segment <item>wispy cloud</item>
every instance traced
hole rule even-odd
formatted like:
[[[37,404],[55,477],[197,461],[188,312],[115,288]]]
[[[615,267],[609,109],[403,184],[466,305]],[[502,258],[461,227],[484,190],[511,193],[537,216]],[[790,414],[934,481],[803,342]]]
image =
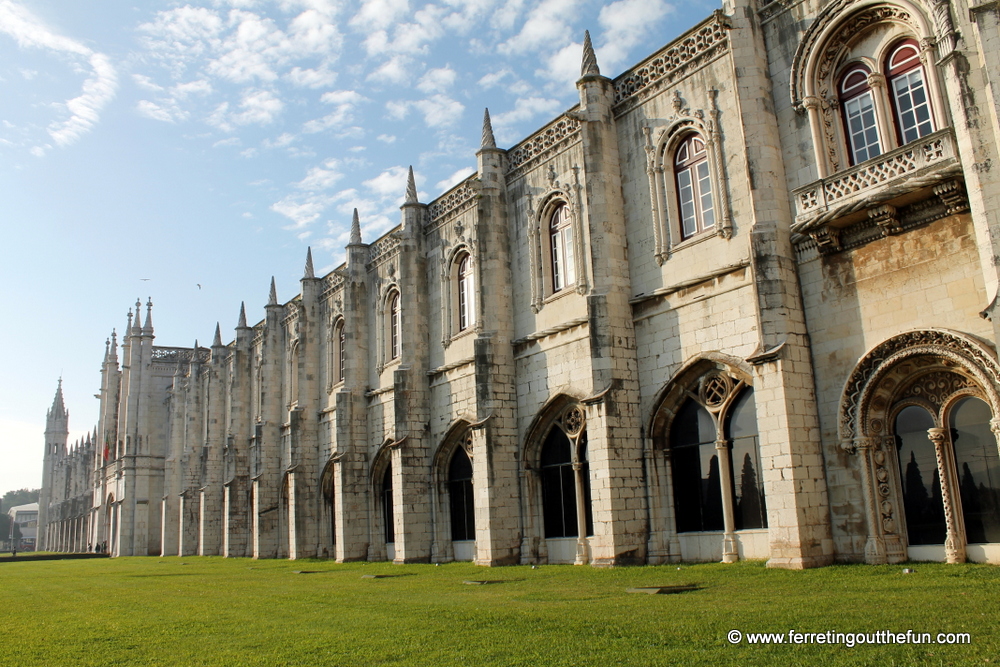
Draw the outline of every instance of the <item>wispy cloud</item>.
[[[83,83],[81,94],[61,105],[68,113],[68,117],[48,124],[48,133],[57,146],[69,146],[99,123],[101,110],[115,97],[118,84],[117,70],[105,54],[94,51],[77,40],[58,34],[25,8],[9,0],[0,0],[0,31],[13,37],[21,48],[39,48],[70,56],[78,60],[86,61],[90,74]],[[32,152],[36,155],[44,154],[45,147],[35,146]]]

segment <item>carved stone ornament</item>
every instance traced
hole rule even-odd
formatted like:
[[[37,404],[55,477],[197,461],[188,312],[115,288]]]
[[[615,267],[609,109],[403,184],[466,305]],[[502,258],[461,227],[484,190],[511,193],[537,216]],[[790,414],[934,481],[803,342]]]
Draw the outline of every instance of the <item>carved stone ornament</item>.
[[[844,387],[839,410],[839,437],[845,449],[852,450],[854,438],[869,436],[873,425],[867,418],[868,413],[880,398],[885,401],[892,397],[885,393],[892,389],[892,385],[883,385],[883,380],[894,380],[893,371],[901,372],[897,365],[909,360],[915,364],[922,358],[937,360],[942,364],[950,364],[955,371],[976,386],[995,414],[1000,414],[1000,366],[993,351],[974,339],[961,333],[940,329],[913,331],[897,335],[875,347],[859,361]]]

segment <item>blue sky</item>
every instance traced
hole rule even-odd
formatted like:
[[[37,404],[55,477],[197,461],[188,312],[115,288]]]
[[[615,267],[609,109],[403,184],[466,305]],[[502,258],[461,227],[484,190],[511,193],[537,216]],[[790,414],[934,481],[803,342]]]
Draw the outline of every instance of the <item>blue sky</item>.
[[[228,343],[243,300],[252,323],[261,320],[272,274],[282,302],[297,294],[307,246],[312,246],[317,272],[325,273],[342,262],[353,207],[359,209],[366,242],[398,223],[407,166],[413,165],[421,200],[428,202],[474,171],[484,106],[490,109],[499,147],[509,147],[575,103],[584,29],[590,29],[603,74],[614,77],[706,17],[718,4],[696,0],[677,5],[665,0],[438,0],[194,0],[187,2],[0,0],[0,227],[3,233],[0,286],[5,314],[0,339],[6,358],[0,378],[0,491],[39,484],[45,415],[62,376],[73,440],[96,425],[100,364],[112,327],[121,332],[135,298],[152,298],[157,345],[210,344],[217,320]]]

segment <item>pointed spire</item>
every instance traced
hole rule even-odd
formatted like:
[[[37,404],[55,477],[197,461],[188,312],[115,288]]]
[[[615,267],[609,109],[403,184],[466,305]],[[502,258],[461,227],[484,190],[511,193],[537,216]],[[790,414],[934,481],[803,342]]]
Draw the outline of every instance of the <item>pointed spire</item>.
[[[116,364],[118,359],[117,354],[117,346],[118,348],[116,331],[114,328],[111,335],[111,342],[108,361]]]
[[[315,277],[314,271],[311,251],[311,247],[307,247],[307,254],[303,279],[314,279]]]
[[[137,335],[141,333],[141,301],[138,297],[135,306],[135,316],[132,322],[131,332],[133,335]]]
[[[104,362],[106,363],[109,361],[110,357],[110,338],[109,338],[107,339],[106,340],[105,353]]]
[[[600,75],[600,72],[588,29],[585,33],[585,38],[583,46],[583,56],[581,70],[581,76],[594,75]]]
[[[237,328],[248,328],[247,323],[245,309],[245,302],[241,302],[241,306],[239,318]]]
[[[147,310],[146,318],[145,323],[142,329],[142,333],[147,334],[153,334],[153,326],[151,316],[151,312],[152,306],[151,297],[149,297],[146,304]]]
[[[127,339],[127,337],[132,328],[132,324],[133,314],[131,307],[128,311],[127,325],[125,329],[125,335]]]
[[[223,346],[221,338],[221,326],[217,321],[217,327],[216,327],[214,339],[212,345],[213,348],[217,347],[221,347]]]
[[[495,148],[497,147],[491,123],[490,115],[487,107],[484,113],[481,148]]]
[[[277,299],[276,286],[274,277],[272,276],[270,287],[269,300],[267,304],[269,306],[279,305]]]
[[[418,203],[418,198],[412,166],[409,166],[408,178],[404,204]]]
[[[350,235],[350,239],[349,244],[363,244],[361,233],[358,210],[356,207],[353,212],[353,216]]]
[[[60,377],[58,381],[57,389],[49,415],[53,417],[62,417],[66,414],[62,388],[62,378]]]

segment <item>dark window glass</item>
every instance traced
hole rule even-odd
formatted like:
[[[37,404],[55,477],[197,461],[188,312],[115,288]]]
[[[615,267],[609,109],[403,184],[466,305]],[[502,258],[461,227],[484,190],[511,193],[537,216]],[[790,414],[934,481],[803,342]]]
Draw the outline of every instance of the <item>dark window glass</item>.
[[[453,540],[475,540],[474,507],[472,480],[472,463],[463,447],[459,446],[453,455],[449,467],[448,483],[451,517],[451,531]]]
[[[715,446],[716,430],[714,423],[708,412],[694,401],[689,399],[675,417],[671,432],[671,463],[677,528],[677,532],[714,531],[724,529],[719,462]]]
[[[543,445],[540,459],[543,502],[543,510],[546,538],[578,537],[575,478],[572,464],[571,443],[566,435],[557,427],[553,427]]]
[[[978,398],[969,397],[960,400],[950,414],[949,423],[955,456],[967,542],[972,543],[1000,542],[1000,459],[996,440],[990,428],[991,413],[987,404]]]
[[[897,415],[895,422],[895,435],[902,482],[903,501],[909,544],[914,545],[943,544],[946,536],[946,528],[939,475],[934,447],[928,436],[927,430],[935,426],[932,417],[925,409],[915,406],[908,406]]]
[[[385,543],[390,544],[394,543],[394,520],[393,507],[392,476],[391,461],[387,466],[383,476],[381,496]]]
[[[736,530],[767,527],[766,509],[759,453],[759,444],[754,395],[752,389],[747,389],[740,397],[730,413],[728,434],[731,440],[731,451],[735,506],[734,510]]]

